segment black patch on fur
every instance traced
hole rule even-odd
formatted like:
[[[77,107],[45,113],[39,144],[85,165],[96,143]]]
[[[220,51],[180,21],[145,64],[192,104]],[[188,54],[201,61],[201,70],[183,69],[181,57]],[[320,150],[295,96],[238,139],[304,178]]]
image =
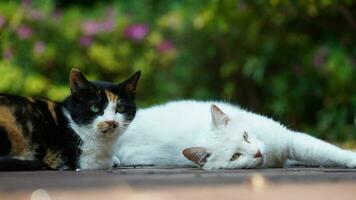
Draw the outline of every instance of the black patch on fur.
[[[105,92],[103,89],[96,86],[90,83],[91,84],[87,88],[83,88],[79,89],[72,93],[73,95],[69,96],[65,101],[63,105],[70,114],[74,122],[78,124],[83,125],[89,124],[99,115],[103,115],[105,109],[108,103]],[[95,106],[99,108],[99,112],[95,113],[90,110],[91,106]]]
[[[5,130],[3,127],[0,127],[0,156],[7,155],[10,153],[11,149],[11,143]]]
[[[0,171],[26,171],[45,170],[51,170],[51,168],[49,166],[42,162],[38,160],[24,160],[16,159],[9,157],[0,157]]]

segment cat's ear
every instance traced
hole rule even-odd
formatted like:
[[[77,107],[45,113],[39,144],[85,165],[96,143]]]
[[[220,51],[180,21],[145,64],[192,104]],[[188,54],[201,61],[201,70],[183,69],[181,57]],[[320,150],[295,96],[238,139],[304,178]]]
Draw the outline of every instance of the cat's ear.
[[[211,154],[208,152],[206,148],[200,147],[191,147],[183,150],[183,155],[188,159],[201,166],[205,164],[206,163],[208,158]]]
[[[221,109],[214,104],[212,104],[211,107],[212,120],[215,127],[219,128],[227,125],[230,119]]]
[[[141,73],[141,71],[137,71],[137,72],[133,74],[130,78],[119,84],[119,86],[123,89],[126,94],[132,97],[134,97],[136,92],[136,87],[140,77]]]
[[[88,88],[91,84],[80,71],[80,70],[73,68],[70,73],[69,81],[70,85],[71,92],[73,92],[81,88]]]

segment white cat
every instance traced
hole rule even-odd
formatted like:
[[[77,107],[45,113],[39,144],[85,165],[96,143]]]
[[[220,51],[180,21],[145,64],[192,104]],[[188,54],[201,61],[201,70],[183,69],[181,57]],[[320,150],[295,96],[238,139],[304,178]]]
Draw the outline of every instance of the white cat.
[[[205,169],[259,168],[276,167],[281,167],[289,163],[298,163],[315,166],[340,167],[356,168],[356,153],[342,149],[306,134],[290,130],[279,123],[264,116],[249,112],[231,104],[219,102],[177,101],[161,105],[139,110],[135,118],[126,131],[120,138],[117,147],[116,155],[122,165],[200,165]]]

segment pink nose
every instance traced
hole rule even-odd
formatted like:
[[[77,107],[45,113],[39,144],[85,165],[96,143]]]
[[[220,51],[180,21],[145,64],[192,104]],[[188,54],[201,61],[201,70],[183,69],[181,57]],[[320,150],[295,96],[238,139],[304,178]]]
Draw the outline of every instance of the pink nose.
[[[106,121],[106,122],[110,127],[115,129],[118,125],[118,122],[114,121]]]
[[[254,156],[254,158],[258,158],[262,157],[261,151],[259,149],[258,151]]]

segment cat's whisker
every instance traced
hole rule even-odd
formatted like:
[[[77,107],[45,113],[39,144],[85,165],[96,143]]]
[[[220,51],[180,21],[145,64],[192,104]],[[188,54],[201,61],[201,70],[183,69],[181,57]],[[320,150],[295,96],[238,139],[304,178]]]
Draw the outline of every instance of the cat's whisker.
[[[94,136],[95,132],[95,129],[89,129],[88,133],[82,140],[79,145],[79,148],[82,148],[83,145],[88,145],[88,141],[90,141],[93,134]]]
[[[91,129],[87,138],[86,142],[88,145],[93,143],[94,140],[93,140],[96,133],[96,130],[95,129]]]

